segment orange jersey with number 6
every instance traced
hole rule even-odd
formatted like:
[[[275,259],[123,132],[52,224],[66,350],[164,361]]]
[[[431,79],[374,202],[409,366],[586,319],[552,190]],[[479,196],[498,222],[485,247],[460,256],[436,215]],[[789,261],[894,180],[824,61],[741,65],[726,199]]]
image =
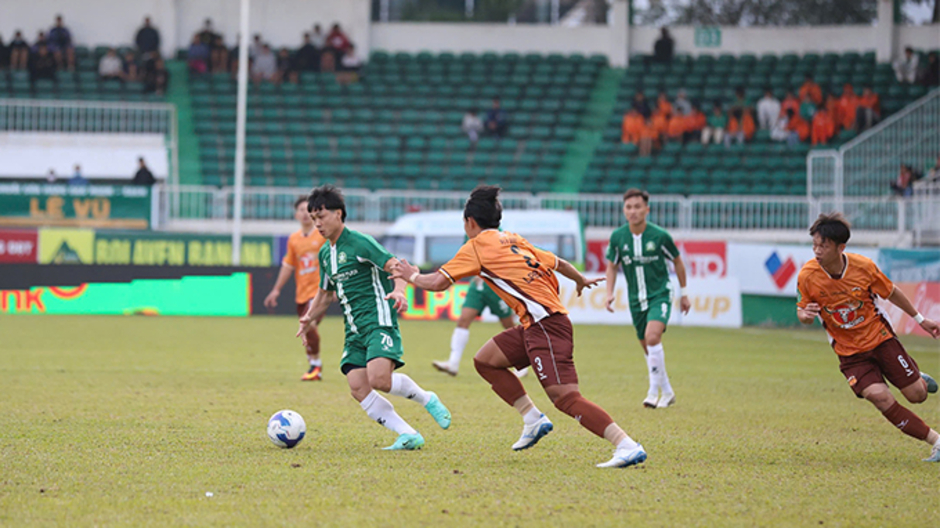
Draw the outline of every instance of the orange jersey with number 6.
[[[465,277],[479,275],[519,317],[522,325],[526,327],[554,313],[568,314],[559,298],[558,281],[554,271],[558,265],[558,258],[553,254],[535,247],[522,237],[513,233],[487,229],[465,243],[454,257],[438,270],[453,283]]]
[[[807,262],[800,271],[798,278],[798,306],[803,309],[810,303],[820,304],[820,316],[834,350],[839,356],[848,356],[872,350],[895,335],[889,322],[875,303],[877,297],[885,299],[894,291],[894,285],[872,260],[860,255],[844,252],[846,266],[840,279],[831,277],[815,259]]]
[[[305,236],[300,229],[289,236],[287,243],[287,251],[282,263],[294,268],[296,288],[296,303],[300,304],[305,303],[315,297],[319,289],[320,278],[319,261],[319,252],[325,241],[324,237],[315,229]]]

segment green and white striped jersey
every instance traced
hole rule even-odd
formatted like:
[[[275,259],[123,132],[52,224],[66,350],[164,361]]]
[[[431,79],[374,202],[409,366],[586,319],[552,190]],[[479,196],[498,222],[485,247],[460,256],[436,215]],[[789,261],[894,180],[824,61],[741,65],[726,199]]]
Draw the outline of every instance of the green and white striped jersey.
[[[388,278],[388,273],[383,269],[388,260],[395,257],[370,236],[345,227],[335,245],[328,242],[321,247],[319,254],[321,277],[320,288],[335,292],[343,308],[346,334],[367,334],[378,327],[397,328],[397,318],[393,302],[384,298],[394,290],[394,281]]]
[[[610,261],[621,266],[628,286],[629,302],[632,309],[648,310],[648,300],[663,296],[671,296],[671,284],[666,260],[674,260],[680,253],[668,232],[659,226],[648,222],[643,234],[637,235],[631,233],[629,225],[625,225],[612,232],[606,258]]]

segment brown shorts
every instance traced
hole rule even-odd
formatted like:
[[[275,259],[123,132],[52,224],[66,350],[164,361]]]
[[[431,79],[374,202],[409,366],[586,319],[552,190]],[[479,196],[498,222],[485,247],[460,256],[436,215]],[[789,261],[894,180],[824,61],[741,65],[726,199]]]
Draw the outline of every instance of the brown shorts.
[[[862,397],[862,391],[869,386],[876,383],[884,383],[886,378],[891,384],[900,389],[905,388],[920,379],[920,372],[917,364],[897,339],[892,337],[879,345],[871,351],[858,353],[850,356],[840,356],[840,369],[850,386],[858,397]]]
[[[300,303],[296,304],[298,317],[302,317],[307,310],[312,300],[305,303]],[[316,322],[318,326],[322,321],[325,314],[322,314]],[[317,327],[313,327],[311,330],[315,332]]]
[[[542,386],[579,383],[573,359],[573,328],[567,315],[556,313],[526,328],[518,326],[505,330],[493,338],[495,343],[516,369],[521,369],[531,365]]]

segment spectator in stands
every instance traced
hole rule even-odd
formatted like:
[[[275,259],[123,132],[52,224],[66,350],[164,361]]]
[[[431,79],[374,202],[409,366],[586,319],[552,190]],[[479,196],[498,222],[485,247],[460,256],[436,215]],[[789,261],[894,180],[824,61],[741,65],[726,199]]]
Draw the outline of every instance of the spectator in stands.
[[[917,79],[919,59],[918,55],[914,52],[913,48],[908,46],[904,50],[904,54],[893,62],[893,66],[897,79],[899,83],[914,83]]]
[[[259,83],[263,80],[270,81],[275,79],[277,74],[277,58],[268,45],[264,44],[258,54],[253,60],[250,66],[252,79],[255,83]]]
[[[799,114],[802,118],[810,123],[816,111],[817,105],[808,97],[802,99],[799,109]],[[820,104],[825,101],[821,99]]]
[[[733,109],[730,113],[724,137],[724,145],[729,148],[734,141],[741,145],[752,138],[756,128],[753,119],[749,110],[738,107]]]
[[[214,73],[223,73],[227,71],[229,59],[228,54],[228,49],[226,46],[222,37],[217,35],[210,49],[210,57],[211,71]]]
[[[649,119],[652,114],[650,107],[642,91],[637,91],[635,95],[633,100],[632,107],[640,113],[645,119]]]
[[[311,35],[311,43],[318,52],[322,52],[326,46],[326,36],[323,32],[320,24],[315,24],[313,27],[313,31]]]
[[[199,42],[208,48],[212,46],[218,34],[213,30],[213,26],[211,18],[205,18],[203,29],[195,35],[199,40]]]
[[[273,80],[277,83],[288,81],[296,83],[299,77],[293,67],[293,59],[291,56],[290,52],[286,47],[282,47],[278,52],[276,58],[276,62],[277,70]]]
[[[499,98],[493,98],[492,107],[488,112],[484,123],[487,133],[491,134],[498,138],[505,136],[508,130],[508,124],[506,112],[501,108],[501,102]]]
[[[913,184],[916,178],[916,175],[911,166],[902,163],[898,177],[895,182],[891,182],[890,185],[891,189],[899,196],[904,197],[910,197],[913,193]]]
[[[143,58],[147,59],[150,55],[158,52],[160,44],[160,34],[151,24],[151,18],[149,16],[145,17],[143,26],[137,32],[135,38],[135,43],[139,53]]]
[[[60,67],[64,64],[69,71],[75,71],[75,51],[70,31],[64,26],[62,16],[58,14],[55,19],[55,24],[50,30],[48,36],[50,42],[54,47],[56,51],[56,57]]]
[[[30,55],[28,63],[29,77],[32,89],[35,90],[35,81],[42,79],[49,79],[57,83],[56,70],[57,72],[57,64],[55,58],[49,51],[46,45],[44,44],[38,48],[37,54]]]
[[[196,74],[205,74],[208,70],[208,66],[210,55],[209,46],[202,41],[201,33],[194,36],[188,50],[188,64],[190,72]]]
[[[144,93],[155,93],[159,95],[163,95],[167,89],[169,78],[169,73],[166,69],[163,59],[158,57],[154,62],[153,67],[146,70],[144,77]]]
[[[835,124],[837,134],[842,125],[841,110],[839,98],[830,93],[825,93],[824,98],[823,106],[828,112],[830,117]]]
[[[51,184],[55,183],[57,180],[57,176],[54,169],[50,168],[47,174],[46,181]]]
[[[920,83],[926,86],[940,86],[940,62],[937,51],[931,51],[927,56],[927,63],[922,70],[920,76]]]
[[[73,176],[68,180],[68,185],[88,185],[88,180],[83,177],[81,171],[80,165],[76,164],[74,168]]]
[[[857,112],[855,122],[858,133],[864,131],[870,128],[879,121],[881,116],[880,99],[870,86],[864,86],[862,95],[858,100]]]
[[[105,55],[103,55],[99,61],[98,70],[98,75],[100,80],[106,80],[117,79],[123,81],[124,77],[123,66],[121,59],[114,48],[109,48]]]
[[[735,110],[741,110],[742,114],[750,109],[751,104],[745,95],[745,90],[743,86],[737,86],[734,91],[734,98],[729,108],[729,114]]]
[[[787,139],[788,145],[792,147],[797,145],[801,142],[806,141],[810,136],[811,132],[809,123],[798,114],[791,109],[787,109],[787,127],[789,134]]]
[[[139,163],[139,167],[132,180],[131,184],[140,185],[151,186],[157,181],[146,165],[143,157],[139,157],[138,161]]]
[[[838,114],[839,120],[839,125],[846,130],[854,130],[859,101],[858,97],[855,93],[851,84],[844,84],[842,95],[839,99],[839,110]]]
[[[645,120],[644,125],[640,131],[638,155],[643,156],[650,156],[657,140],[658,140],[658,135],[651,123],[650,120]]]
[[[665,137],[668,141],[685,142],[686,131],[688,130],[688,117],[677,112],[669,116],[665,132]]]
[[[669,100],[667,95],[664,91],[660,91],[657,98],[656,107],[656,113],[661,114],[671,114],[673,111],[673,107]]]
[[[836,128],[836,124],[829,114],[828,110],[824,107],[820,107],[815,114],[812,121],[811,132],[811,143],[813,146],[822,145],[827,145],[835,134]]]
[[[257,55],[263,50],[264,44],[259,33],[256,33],[253,38],[253,42],[249,47],[249,51],[248,55],[250,60],[254,60]]]
[[[773,127],[770,132],[770,139],[773,141],[780,142],[787,141],[790,135],[788,124],[788,113],[796,113],[792,108],[788,109],[777,117]]]
[[[344,52],[352,45],[350,40],[341,29],[338,23],[334,23],[329,34],[326,36],[326,45],[329,50],[333,52],[336,57],[341,57]]]
[[[792,90],[787,90],[786,94],[781,104],[781,116],[786,116],[786,111],[792,109],[796,113],[798,113],[800,108],[800,102],[798,97],[794,94]]]
[[[687,94],[684,89],[680,89],[677,94],[676,98],[673,102],[673,106],[676,112],[684,116],[687,116],[692,113],[692,104],[687,98]]]
[[[354,45],[350,44],[343,55],[340,64],[339,73],[337,73],[337,81],[344,85],[358,80],[358,73],[362,65],[362,60],[356,53]]]
[[[10,64],[10,51],[9,47],[5,45],[3,41],[2,36],[0,36],[0,70],[8,68]]]
[[[123,79],[126,81],[136,81],[140,79],[140,70],[138,66],[136,58],[133,52],[127,51],[123,57],[122,68]]]
[[[692,105],[692,109],[688,116],[686,116],[687,122],[686,130],[684,140],[686,143],[700,140],[701,132],[707,124],[707,118],[698,105]]]
[[[809,100],[814,105],[818,105],[822,103],[822,92],[821,88],[814,80],[811,74],[806,74],[804,78],[804,83],[800,88],[798,94],[801,101]]]
[[[478,118],[478,109],[473,109],[466,112],[463,117],[461,128],[468,137],[468,138],[474,146],[479,138],[479,134],[483,131],[484,127],[482,121]]]
[[[319,66],[319,50],[313,45],[310,33],[308,32],[303,34],[303,44],[295,54],[295,71],[301,72],[308,71],[317,71]]]
[[[23,37],[21,31],[17,30],[14,35],[14,37],[9,46],[10,56],[10,67],[14,70],[23,70],[27,68],[30,51],[30,47]]]
[[[638,145],[640,141],[643,129],[645,126],[645,120],[634,106],[625,113],[622,122],[622,130],[621,141],[625,144],[630,143]]]
[[[674,51],[674,41],[670,35],[667,28],[663,27],[661,30],[661,36],[654,44],[653,61],[661,63],[668,63],[673,59]]]
[[[769,130],[773,128],[781,112],[781,104],[779,100],[774,97],[772,90],[768,86],[765,90],[763,98],[760,99],[757,105],[758,121],[760,130]]]
[[[712,142],[719,144],[723,142],[725,130],[728,124],[728,119],[722,111],[721,104],[716,102],[713,108],[712,114],[706,119],[706,126],[702,129],[701,136],[701,142],[706,145]]]
[[[667,132],[669,120],[671,116],[671,112],[667,113],[657,111],[652,116],[649,124],[654,134],[654,142],[659,142],[665,138]]]
[[[55,55],[55,50],[52,44],[48,41],[44,32],[40,30],[37,35],[37,38],[32,47],[31,50],[32,53],[37,53],[41,46],[45,46],[51,55]]]
[[[233,77],[237,75],[239,65],[240,47],[240,36],[236,34],[235,45],[229,52],[229,59],[228,70],[232,75]],[[249,65],[250,63],[250,56],[249,58]]]

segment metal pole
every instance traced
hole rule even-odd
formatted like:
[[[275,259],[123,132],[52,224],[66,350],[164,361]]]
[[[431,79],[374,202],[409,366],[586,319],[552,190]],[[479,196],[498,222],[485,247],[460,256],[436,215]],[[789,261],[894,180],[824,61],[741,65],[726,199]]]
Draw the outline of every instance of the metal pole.
[[[551,0],[550,19],[550,25],[558,25],[560,18],[560,0]]]
[[[379,9],[379,21],[385,23],[389,22],[390,14],[390,0],[380,0]]]
[[[475,4],[474,0],[465,0],[465,18],[474,18]]]
[[[236,266],[240,265],[240,257],[242,230],[242,203],[244,183],[245,163],[245,138],[246,130],[248,66],[249,0],[240,0],[241,11],[239,43],[239,65],[237,81],[237,108],[235,167],[234,182],[234,206],[232,230],[232,264]]]

